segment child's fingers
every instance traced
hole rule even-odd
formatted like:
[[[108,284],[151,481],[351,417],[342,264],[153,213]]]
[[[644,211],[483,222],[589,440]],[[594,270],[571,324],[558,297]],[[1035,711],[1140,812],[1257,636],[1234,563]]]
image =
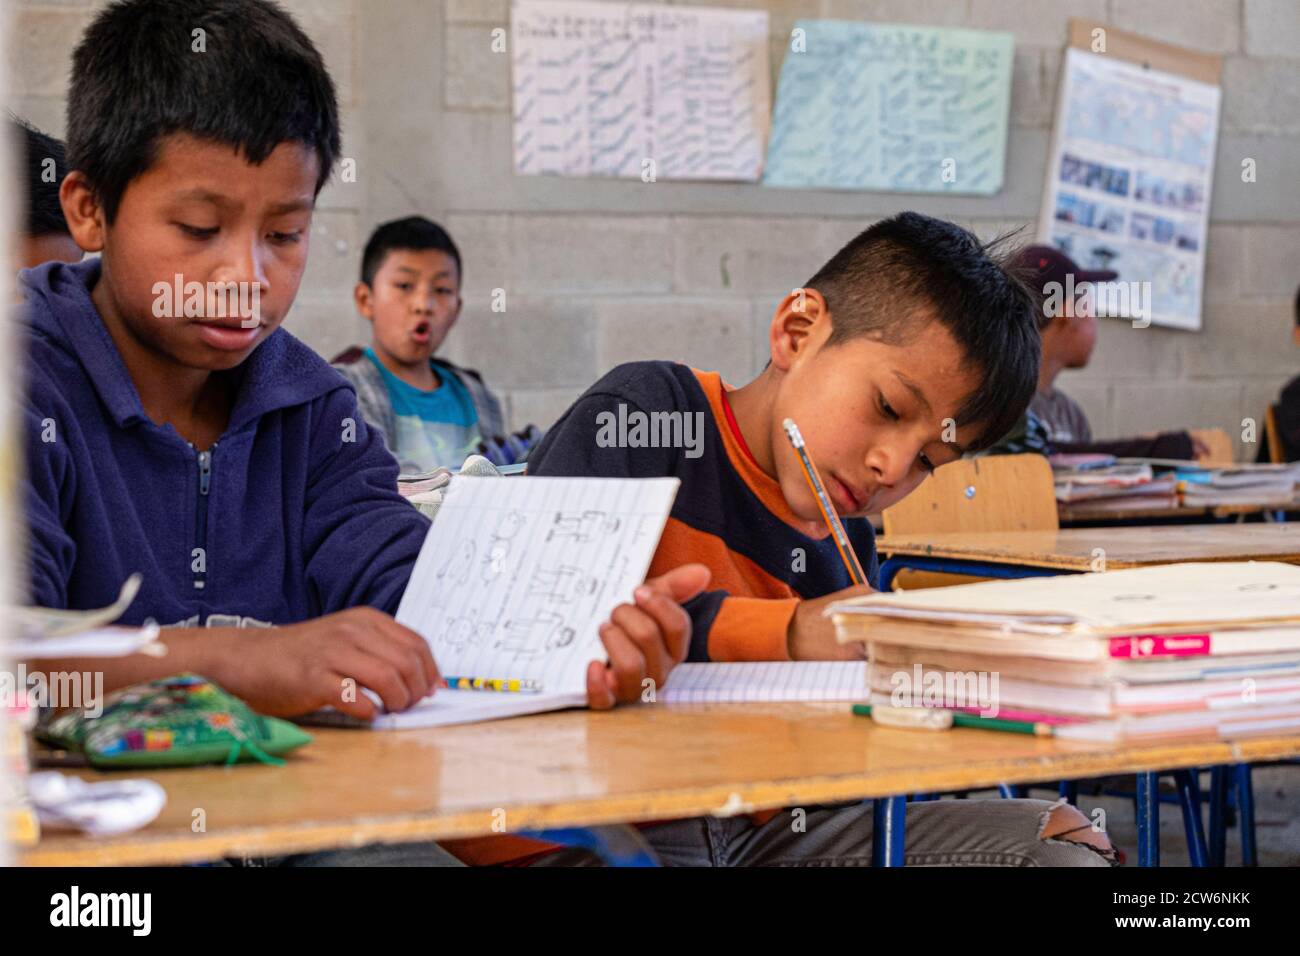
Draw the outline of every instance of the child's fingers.
[[[390,633],[381,629],[377,632],[360,633],[355,639],[354,652],[361,655],[370,655],[390,666],[401,679],[413,703],[431,694],[434,685],[430,681],[421,657],[407,643],[396,638]]]
[[[637,588],[636,599],[638,607],[652,618],[658,627],[662,643],[667,653],[669,667],[681,662],[687,657],[692,631],[692,622],[690,616],[679,604],[662,594],[643,588]]]
[[[587,676],[587,686],[588,706],[595,710],[604,710],[612,708],[616,702],[614,689],[607,666],[599,661],[592,661],[589,665]]]
[[[441,680],[441,675],[428,642],[417,632],[399,623],[389,615],[378,613],[377,627],[415,655],[430,687],[437,686]]]
[[[663,594],[677,603],[685,602],[695,597],[707,587],[711,579],[711,571],[707,566],[700,564],[684,565],[657,577],[647,580],[643,586]]]
[[[364,653],[355,653],[337,668],[342,672],[356,681],[355,696],[359,699],[364,696],[359,690],[363,687],[368,688],[379,696],[388,712],[398,712],[406,709],[418,699],[413,697],[402,677],[395,667],[380,658]]]
[[[646,675],[658,686],[662,686],[671,670],[677,662],[676,655],[682,642],[680,633],[675,635],[665,631],[659,620],[642,607],[626,606],[616,610],[617,615],[610,616],[624,631],[637,648],[645,662]],[[652,594],[650,598],[666,602],[667,608],[659,608],[671,623],[673,615],[669,609],[675,609],[681,614],[680,607],[662,596]]]
[[[329,706],[340,712],[362,720],[373,720],[379,716],[378,709],[369,696],[358,691],[351,700],[344,699],[337,689],[342,686],[346,676],[342,674],[332,674],[329,678],[330,688],[323,697],[321,706]]]
[[[605,623],[600,630],[600,635],[609,657],[609,668],[615,679],[617,701],[629,702],[637,699],[645,676],[646,662],[642,653],[620,623]]]
[[[649,676],[658,686],[665,681],[669,671],[675,662],[659,622],[642,608],[632,605],[619,605],[611,615],[611,622],[619,626],[635,646],[642,660],[643,673],[640,679]],[[669,601],[670,606],[677,607]]]

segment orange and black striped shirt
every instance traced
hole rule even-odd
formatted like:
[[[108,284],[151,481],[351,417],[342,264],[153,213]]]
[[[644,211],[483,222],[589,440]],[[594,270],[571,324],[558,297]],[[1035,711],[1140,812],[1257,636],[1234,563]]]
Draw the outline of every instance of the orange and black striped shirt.
[[[700,562],[712,569],[712,589],[685,605],[694,622],[690,661],[752,661],[788,659],[787,631],[798,602],[848,588],[852,583],[829,533],[814,539],[799,529],[807,526],[791,512],[775,479],[762,472],[746,447],[725,395],[728,389],[717,373],[702,372],[671,362],[637,362],[617,367],[589,389],[563,416],[528,459],[529,475],[617,477],[678,477],[682,483],[650,571],[651,577],[686,563]],[[848,519],[844,525],[873,586],[879,577],[872,527],[865,519]]]

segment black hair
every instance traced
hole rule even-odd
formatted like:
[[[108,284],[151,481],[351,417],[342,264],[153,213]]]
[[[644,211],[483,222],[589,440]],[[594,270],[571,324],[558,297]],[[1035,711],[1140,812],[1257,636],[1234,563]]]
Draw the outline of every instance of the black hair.
[[[969,363],[980,371],[980,383],[958,412],[958,424],[979,424],[982,430],[968,451],[984,449],[1011,431],[1036,391],[1041,348],[1032,295],[1021,277],[1008,268],[1010,257],[1002,253],[1005,236],[985,245],[971,233],[954,224],[910,211],[872,225],[849,242],[806,284],[825,298],[832,322],[831,346],[864,334],[892,345],[907,341],[930,314],[953,334]]]
[[[67,172],[67,162],[63,143],[37,129],[23,120],[10,114],[10,133],[24,151],[22,166],[26,196],[25,234],[29,239],[52,235],[71,235],[59,198],[60,186]]]
[[[161,138],[180,132],[237,148],[251,164],[261,164],[279,144],[294,140],[314,149],[320,161],[317,194],[329,178],[340,149],[338,110],[334,86],[317,49],[286,11],[269,0],[120,0],[105,8],[87,29],[74,52],[67,115],[67,151],[70,168],[84,172],[111,223],[128,184],[152,166]]]
[[[361,281],[369,286],[373,286],[374,278],[389,253],[396,250],[422,251],[431,249],[443,252],[452,258],[456,265],[458,283],[463,280],[462,262],[459,250],[450,236],[443,227],[422,216],[413,216],[380,224],[367,241],[362,258]]]

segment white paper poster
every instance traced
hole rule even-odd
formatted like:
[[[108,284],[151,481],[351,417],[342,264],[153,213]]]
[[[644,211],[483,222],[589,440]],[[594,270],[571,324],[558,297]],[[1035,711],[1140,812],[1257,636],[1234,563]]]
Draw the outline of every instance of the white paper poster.
[[[515,0],[512,9],[514,171],[521,175],[603,176],[657,180],[724,180],[757,181],[762,171],[770,122],[770,81],[767,12],[575,0]]]
[[[1063,250],[1084,269],[1113,269],[1120,274],[1113,287],[1095,290],[1096,312],[1190,330],[1201,328],[1205,246],[1221,96],[1219,87],[1119,59],[1068,48],[1039,225],[1039,239]]]

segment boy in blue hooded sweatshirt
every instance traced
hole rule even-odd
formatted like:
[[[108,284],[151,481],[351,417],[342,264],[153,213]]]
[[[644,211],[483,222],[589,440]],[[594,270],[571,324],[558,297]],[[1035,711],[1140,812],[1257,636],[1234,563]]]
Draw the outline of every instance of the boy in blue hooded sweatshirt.
[[[263,0],[128,0],[103,9],[74,53],[67,128],[69,168],[59,196],[74,240],[97,258],[75,265],[48,263],[25,273],[28,367],[24,408],[30,600],[50,608],[90,608],[110,603],[129,574],[143,571],[143,588],[121,622],[163,624],[168,655],[94,662],[109,689],[182,671],[201,672],[267,714],[293,716],[328,705],[362,718],[375,716],[368,697],[343,695],[346,678],[375,691],[389,710],[402,710],[431,693],[439,674],[425,640],[392,619],[429,524],[396,491],[397,463],[358,412],[355,392],[338,373],[279,326],[293,303],[306,264],[313,207],[340,150],[334,87],[316,49],[287,14]],[[686,652],[690,623],[680,606],[708,581],[697,566],[649,582],[601,628],[611,664],[591,664],[588,701],[597,708],[638,697],[645,677],[661,681]],[[78,660],[49,664],[79,670]]]

